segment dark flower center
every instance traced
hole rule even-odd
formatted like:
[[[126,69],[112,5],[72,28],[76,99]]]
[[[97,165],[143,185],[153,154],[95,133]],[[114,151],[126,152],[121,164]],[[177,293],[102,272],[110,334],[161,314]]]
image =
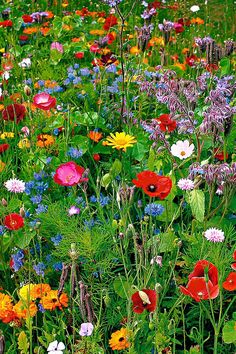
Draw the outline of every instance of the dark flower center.
[[[120,337],[119,339],[119,343],[120,342],[124,341],[124,337]]]
[[[151,184],[152,185],[149,185],[147,189],[149,190],[147,191],[154,192],[155,192],[157,188],[155,185]]]

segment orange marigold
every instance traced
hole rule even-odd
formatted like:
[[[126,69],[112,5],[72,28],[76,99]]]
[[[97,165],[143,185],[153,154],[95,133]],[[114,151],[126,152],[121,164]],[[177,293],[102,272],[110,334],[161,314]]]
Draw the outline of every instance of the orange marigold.
[[[92,140],[96,142],[99,142],[100,141],[102,137],[102,133],[95,131],[90,131],[88,135],[88,137]]]
[[[32,298],[38,299],[36,298],[41,298],[47,294],[47,293],[51,291],[51,288],[49,284],[35,284],[31,291],[31,294]]]
[[[62,307],[67,307],[68,305],[68,298],[67,294],[63,293],[61,294],[59,298],[58,297],[58,290],[50,290],[46,295],[42,297],[40,302],[42,305],[44,309],[49,310],[51,311],[56,309],[58,307],[61,311],[62,309]]]
[[[12,310],[13,308],[12,299],[9,295],[1,293],[0,294],[0,319],[3,320],[6,316],[7,312]]]
[[[55,140],[53,136],[46,134],[41,134],[37,136],[37,140],[38,140],[36,144],[37,146],[42,148],[50,146],[54,144]]]
[[[38,309],[37,308],[36,304],[33,302],[28,303],[25,301],[20,301],[22,300],[18,301],[13,308],[13,309],[16,313],[19,318],[21,318],[25,319],[28,317],[34,317],[36,314]]]

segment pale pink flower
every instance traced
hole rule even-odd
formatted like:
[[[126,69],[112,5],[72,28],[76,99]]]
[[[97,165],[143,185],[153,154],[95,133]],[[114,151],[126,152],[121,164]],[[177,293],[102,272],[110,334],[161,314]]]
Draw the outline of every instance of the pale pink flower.
[[[24,134],[24,137],[27,137],[29,135],[30,131],[28,127],[26,126],[25,126],[21,128],[21,132],[25,133]]]
[[[21,180],[14,178],[12,179],[10,179],[4,183],[4,185],[8,191],[12,192],[13,193],[23,193],[25,190],[25,182],[24,182]]]
[[[186,141],[177,141],[175,145],[174,143],[171,147],[171,151],[172,155],[177,157],[181,159],[182,160],[187,158],[191,156],[194,150],[194,146],[192,143],[191,146],[188,140],[184,140]]]
[[[207,240],[213,242],[223,242],[225,238],[224,233],[223,231],[216,228],[210,228],[204,232],[204,235]]]
[[[76,215],[78,215],[80,213],[80,209],[77,207],[73,205],[73,206],[70,207],[68,211],[69,216]]]
[[[185,178],[183,178],[179,180],[177,184],[180,189],[183,190],[190,190],[194,189],[194,183],[191,179]]]
[[[150,263],[152,266],[155,262],[158,266],[162,267],[162,256],[156,256],[152,258],[150,262]]]

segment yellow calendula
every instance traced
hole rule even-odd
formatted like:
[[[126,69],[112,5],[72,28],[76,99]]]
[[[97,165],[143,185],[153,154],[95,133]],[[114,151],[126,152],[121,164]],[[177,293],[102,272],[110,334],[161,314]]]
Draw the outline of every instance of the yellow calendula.
[[[128,147],[133,147],[131,146],[137,142],[137,141],[134,136],[127,134],[124,132],[119,133],[119,132],[114,133],[116,134],[111,133],[110,135],[104,143],[107,145],[111,146],[116,149],[126,151],[127,146]]]
[[[30,148],[31,144],[28,138],[23,138],[25,139],[21,139],[18,144],[18,147],[21,149],[26,148]]]
[[[0,135],[0,139],[5,140],[3,139],[10,138],[14,138],[14,133],[12,132],[4,132]]]

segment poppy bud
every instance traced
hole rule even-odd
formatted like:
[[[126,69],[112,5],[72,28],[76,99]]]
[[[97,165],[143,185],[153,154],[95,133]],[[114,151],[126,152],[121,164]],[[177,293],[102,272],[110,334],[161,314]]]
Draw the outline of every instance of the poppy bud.
[[[7,202],[3,197],[1,202],[2,204],[2,205],[6,207],[8,204]]]
[[[22,217],[25,217],[25,212],[24,207],[21,207],[19,213]]]

